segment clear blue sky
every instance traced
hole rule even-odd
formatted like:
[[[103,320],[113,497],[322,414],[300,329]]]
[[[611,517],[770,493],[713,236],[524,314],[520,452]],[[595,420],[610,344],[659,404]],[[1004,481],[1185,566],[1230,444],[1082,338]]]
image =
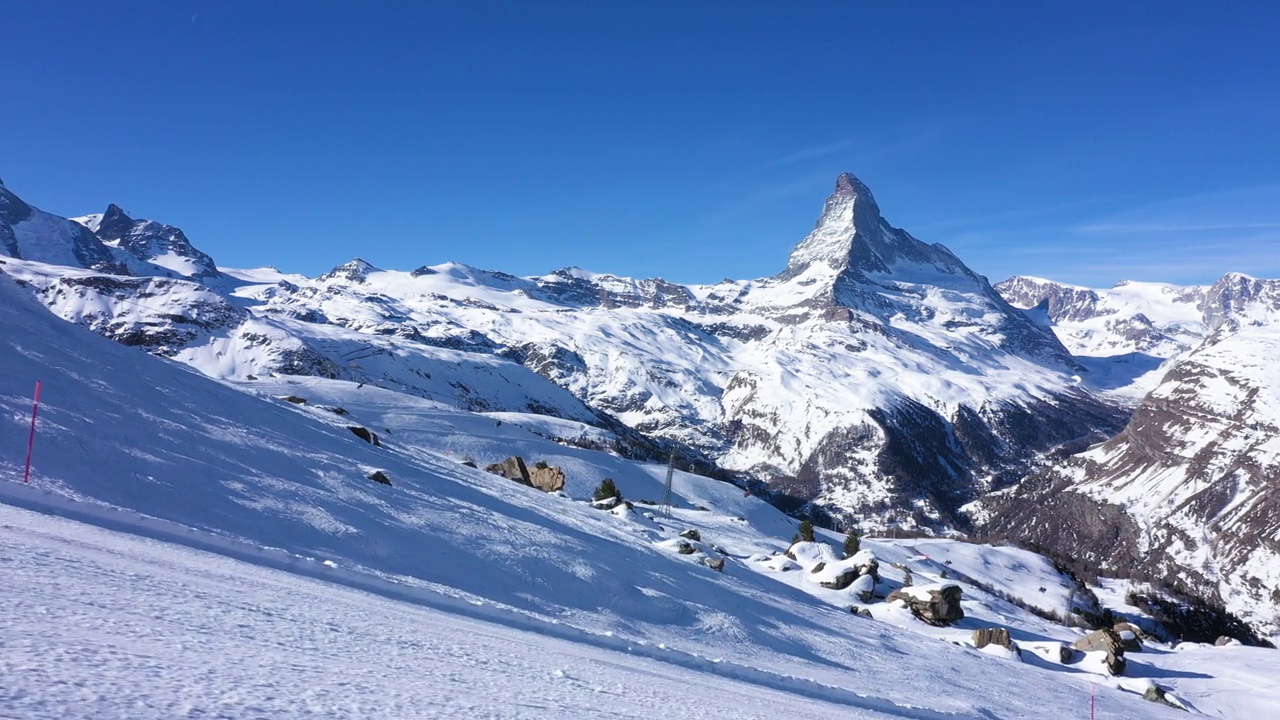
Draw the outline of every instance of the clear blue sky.
[[[1201,283],[1230,270],[1280,278],[1280,5],[1266,2],[658,2],[232,2],[196,0],[1,2],[0,177],[29,202],[62,215],[98,212],[114,201],[136,215],[176,224],[224,266],[276,266],[313,275],[354,256],[398,270],[453,260],[523,275],[574,265],[604,272],[695,282],[772,275],[810,228],[839,171],[854,171],[873,189],[888,220],[928,242],[943,242],[992,281],[1023,273],[1100,286],[1125,278]]]

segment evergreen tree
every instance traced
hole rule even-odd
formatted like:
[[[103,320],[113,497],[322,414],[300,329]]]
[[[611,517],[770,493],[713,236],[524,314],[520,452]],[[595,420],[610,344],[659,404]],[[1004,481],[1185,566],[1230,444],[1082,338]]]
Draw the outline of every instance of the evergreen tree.
[[[851,529],[846,536],[843,546],[843,552],[846,559],[851,557],[859,552],[860,548],[860,538],[855,531]]]
[[[812,523],[808,520],[804,520],[800,523],[798,536],[800,540],[808,542],[813,542],[815,541]]]
[[[616,498],[620,503],[623,499],[622,495],[616,486],[612,478],[604,478],[594,492],[593,497],[593,501],[600,501],[611,497]]]

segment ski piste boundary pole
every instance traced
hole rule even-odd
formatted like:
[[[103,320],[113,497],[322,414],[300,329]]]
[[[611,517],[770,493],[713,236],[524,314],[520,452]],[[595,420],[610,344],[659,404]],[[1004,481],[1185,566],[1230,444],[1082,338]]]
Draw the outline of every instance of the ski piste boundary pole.
[[[37,380],[35,386],[32,416],[23,481],[25,484],[29,483],[29,479],[36,427],[39,403],[41,391],[41,381]]]

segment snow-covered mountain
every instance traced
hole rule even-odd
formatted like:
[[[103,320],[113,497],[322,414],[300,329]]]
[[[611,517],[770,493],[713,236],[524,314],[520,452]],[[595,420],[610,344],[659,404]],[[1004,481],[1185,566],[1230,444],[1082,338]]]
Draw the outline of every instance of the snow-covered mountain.
[[[9,257],[20,258],[54,265],[87,268],[125,274],[129,272],[122,253],[114,252],[100,241],[91,231],[72,221],[38,210],[25,203],[0,181],[0,252]]]
[[[218,271],[212,258],[194,247],[180,229],[150,220],[135,220],[127,215],[119,206],[111,203],[105,213],[71,219],[88,229],[107,245],[120,249],[137,258],[171,270],[181,276],[199,279],[217,277]]]
[[[1280,432],[1280,281],[1255,279],[1233,272],[1207,288],[1190,288],[1178,303],[1194,304],[1207,335],[1194,349],[1171,360],[1154,390],[1145,396],[1123,433],[1029,480],[1006,495],[984,501],[995,510],[991,525],[1108,569],[1167,577],[1169,584],[1218,601],[1237,614],[1271,630],[1280,627]]]
[[[765,481],[782,507],[870,528],[965,523],[957,510],[1047,465],[1054,468],[980,508],[989,528],[1019,534],[1023,526],[1074,528],[1076,517],[1114,494],[1136,510],[1109,514],[1082,552],[1102,563],[1116,546],[1140,554],[1135,538],[1171,528],[1223,545],[1223,508],[1249,508],[1243,536],[1273,543],[1275,511],[1265,504],[1274,462],[1268,446],[1242,430],[1269,421],[1225,421],[1206,431],[1201,417],[1235,418],[1247,401],[1250,417],[1268,417],[1273,378],[1244,371],[1266,366],[1273,283],[1231,274],[1209,288],[1126,282],[1105,292],[1018,277],[993,288],[944,247],[923,243],[885,222],[870,191],[856,177],[841,175],[812,232],[796,246],[784,271],[770,278],[688,286],[566,269],[527,279],[450,262],[393,272],[356,259],[316,278],[260,270],[219,270],[174,227],[130,218],[116,206],[75,223],[41,212],[2,189],[5,272],[21,281],[56,315],[118,341],[186,364],[211,377],[244,384],[304,375],[381,388],[471,411],[534,414],[568,424],[546,434],[587,447],[609,447],[630,457],[655,459],[676,449],[683,465]],[[1231,558],[1167,552],[1171,563],[1188,563],[1200,577],[1180,586],[1230,599],[1243,581],[1272,593],[1280,582],[1253,566],[1237,571],[1248,542],[1233,546]],[[1171,502],[1212,485],[1227,504],[1174,520],[1125,494],[1146,483]],[[1119,433],[1133,407],[1140,406],[1128,430],[1097,450],[1064,463],[1061,458]],[[1243,394],[1213,393],[1213,377],[1234,378]],[[1073,529],[1059,542],[1039,541],[1072,556],[1079,536]],[[1259,468],[1237,488],[1236,466]],[[1041,502],[1044,489],[1068,491],[1056,502]],[[1115,561],[1109,567],[1131,571],[1134,563]]]
[[[216,377],[241,379],[278,372],[340,377],[446,397],[463,394],[471,404],[496,410],[481,378],[449,379],[445,387],[423,380],[443,372],[438,361],[479,365],[507,378],[529,368],[596,412],[646,434],[676,442],[730,470],[759,477],[795,507],[869,525],[962,522],[957,507],[1014,480],[1048,454],[1114,434],[1125,415],[1081,378],[1089,375],[1049,330],[1006,303],[990,285],[943,246],[922,243],[884,220],[868,187],[848,174],[840,175],[813,231],[797,245],[784,271],[771,278],[693,286],[596,274],[571,267],[531,279],[449,263],[403,272],[382,270],[356,259],[314,279],[255,270],[214,277],[180,231],[156,223],[132,221],[117,208],[82,220],[111,249],[181,272],[200,284],[177,279],[158,288],[153,281],[28,277],[54,312],[120,339],[151,335],[148,346]]]
[[[1180,286],[1161,283],[1123,281],[1110,289],[1092,289],[1031,277],[1017,276],[996,284],[995,289],[1014,306],[1030,309],[1042,305],[1056,334],[1073,354],[1078,356],[1101,357],[1139,353],[1166,359],[1182,353],[1199,343],[1208,332],[1202,307],[1208,286]]]
[[[0,415],[9,431],[0,433],[0,561],[10,582],[0,583],[0,675],[21,680],[0,686],[0,714],[29,718],[198,715],[416,716],[448,709],[471,715],[577,715],[606,712],[691,718],[728,712],[745,717],[1063,717],[1093,700],[1110,715],[1163,718],[1167,710],[1143,695],[1217,715],[1257,711],[1275,700],[1266,687],[1226,692],[1278,666],[1270,650],[1147,641],[1155,652],[1131,654],[1123,676],[1107,674],[1104,652],[1072,649],[1082,632],[1037,615],[1070,614],[1087,592],[1048,561],[1025,551],[955,542],[865,539],[857,563],[879,557],[881,579],[869,600],[821,584],[824,573],[787,569],[792,518],[727,483],[677,471],[669,516],[643,502],[660,494],[667,468],[551,440],[592,426],[533,413],[486,414],[351,381],[294,375],[221,383],[176,363],[107,341],[48,313],[6,273],[17,260],[4,260],[0,277]],[[924,589],[943,582],[961,591],[965,620],[951,627],[932,627],[882,595],[910,583]],[[564,469],[564,492],[545,493],[474,468],[514,453]],[[44,381],[32,486],[21,485],[31,383]],[[818,532],[818,542],[791,546],[791,556],[841,567],[856,560],[834,558],[835,535]],[[605,510],[590,502],[592,487],[606,475],[635,503]],[[1006,630],[1009,646],[976,647],[974,630]],[[1150,630],[1149,619],[1118,603],[1125,617]],[[351,427],[378,433],[380,444],[368,442]]]

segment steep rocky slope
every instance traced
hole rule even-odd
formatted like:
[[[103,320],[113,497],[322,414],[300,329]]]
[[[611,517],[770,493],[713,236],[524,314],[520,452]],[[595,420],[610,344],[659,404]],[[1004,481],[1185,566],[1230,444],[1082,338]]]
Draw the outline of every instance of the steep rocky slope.
[[[1233,273],[1197,293],[1197,303],[1213,330],[1198,348],[1174,360],[1156,388],[1143,399],[1125,430],[1114,438],[1032,478],[1014,490],[983,502],[992,513],[988,528],[1015,534],[1105,569],[1151,575],[1213,601],[1269,630],[1280,627],[1280,374],[1280,281],[1260,280]]]

